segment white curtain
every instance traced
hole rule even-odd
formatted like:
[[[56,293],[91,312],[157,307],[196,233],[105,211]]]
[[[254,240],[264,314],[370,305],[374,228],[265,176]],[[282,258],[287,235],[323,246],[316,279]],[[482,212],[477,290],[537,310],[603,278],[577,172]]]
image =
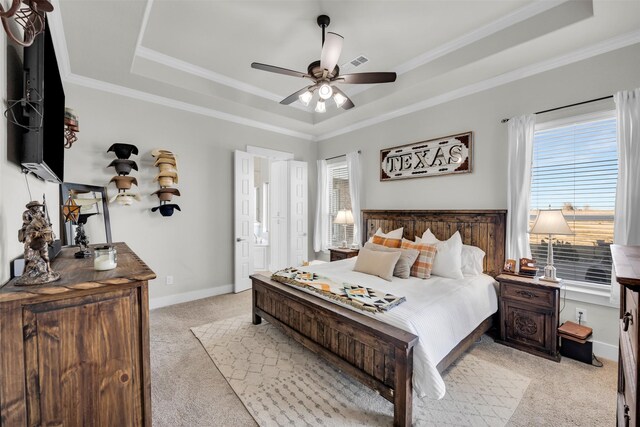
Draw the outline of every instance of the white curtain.
[[[328,244],[329,208],[328,177],[327,176],[327,164],[326,160],[317,160],[317,196],[316,211],[314,231],[314,251],[319,252],[328,250],[329,242]]]
[[[531,258],[531,254],[527,232],[529,227],[531,174],[535,120],[535,115],[525,115],[512,118],[508,121],[508,175],[507,179],[508,187],[508,206],[506,238],[506,252],[507,258],[518,260],[523,257]]]
[[[362,189],[361,164],[360,155],[357,151],[355,152],[346,153],[346,158],[348,171],[349,187],[352,211],[354,222],[353,245],[360,245],[361,213],[361,201]]]
[[[640,245],[640,117],[640,88],[628,91],[620,91],[614,95],[617,116],[618,174],[614,220],[614,243],[624,245]],[[616,282],[614,273],[612,280],[611,302],[616,304],[619,300],[619,286]]]

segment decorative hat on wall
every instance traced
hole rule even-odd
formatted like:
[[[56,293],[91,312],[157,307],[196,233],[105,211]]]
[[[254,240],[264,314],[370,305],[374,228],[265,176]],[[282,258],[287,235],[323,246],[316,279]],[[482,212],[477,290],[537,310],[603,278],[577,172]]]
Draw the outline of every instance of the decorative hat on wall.
[[[138,167],[137,162],[128,158],[133,154],[138,155],[138,148],[134,145],[126,143],[113,143],[107,152],[114,152],[117,158],[110,162],[109,167],[113,167],[118,175],[112,177],[109,183],[114,183],[119,193],[110,199],[111,203],[116,202],[121,205],[127,206],[132,204],[134,201],[139,200],[139,196],[135,193],[127,192],[134,184],[138,186],[137,178],[129,176],[132,170],[138,171]]]
[[[114,196],[109,200],[111,204],[115,202],[121,205],[126,206],[132,205],[134,201],[140,201],[140,195],[127,192],[120,192]]]
[[[152,195],[157,195],[160,201],[163,202],[170,202],[175,194],[175,196],[180,196],[180,191],[176,188],[166,187],[155,191]]]
[[[128,159],[133,154],[138,156],[138,148],[134,145],[126,143],[113,143],[107,152],[114,152],[118,159]]]
[[[162,149],[157,149],[152,151],[152,155],[155,159],[154,165],[159,168],[159,172],[153,181],[157,181],[161,188],[151,194],[158,196],[160,202],[159,206],[152,208],[152,212],[159,211],[162,216],[172,216],[175,209],[181,210],[177,204],[170,204],[174,196],[180,196],[179,190],[173,187],[178,183],[177,161],[175,155],[171,151]]]
[[[114,159],[107,167],[114,167],[118,175],[126,176],[130,173],[132,169],[138,171],[138,167],[135,161],[126,159]]]
[[[172,216],[174,212],[174,209],[181,211],[180,207],[176,204],[162,204],[158,206],[153,208],[152,207],[152,212],[159,210],[162,216]]]

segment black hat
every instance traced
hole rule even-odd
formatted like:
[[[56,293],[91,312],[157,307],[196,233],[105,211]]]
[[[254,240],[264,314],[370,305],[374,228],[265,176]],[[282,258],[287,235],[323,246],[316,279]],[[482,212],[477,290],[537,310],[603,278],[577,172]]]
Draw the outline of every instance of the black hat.
[[[138,149],[135,145],[124,143],[113,143],[107,152],[114,152],[119,159],[128,159],[132,153],[136,155],[138,154]]]
[[[162,205],[152,208],[152,212],[154,212],[159,209],[162,216],[172,216],[174,212],[174,209],[181,211],[180,207],[176,204],[162,204]]]

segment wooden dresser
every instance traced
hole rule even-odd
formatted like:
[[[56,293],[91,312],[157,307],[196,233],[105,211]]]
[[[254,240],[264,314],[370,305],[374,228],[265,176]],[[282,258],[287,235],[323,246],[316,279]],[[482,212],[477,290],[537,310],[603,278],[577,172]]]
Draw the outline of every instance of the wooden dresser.
[[[495,279],[500,283],[499,305],[500,311],[500,343],[540,356],[556,361],[560,361],[557,332],[559,317],[559,284],[542,281],[537,279],[512,275],[502,274]]]
[[[11,280],[0,289],[0,424],[7,427],[45,425],[84,426],[151,426],[150,367],[148,317],[148,281],[156,275],[123,243],[117,243],[118,267],[114,270],[99,272],[93,270],[93,259],[75,259],[73,255],[77,248],[65,248],[51,266],[63,276],[59,281],[41,286],[16,287]]]
[[[638,426],[638,415],[639,411],[638,400],[638,350],[640,317],[638,317],[638,306],[640,287],[640,246],[633,246],[611,245],[611,251],[617,280],[620,285],[619,358],[618,371],[617,426]]]

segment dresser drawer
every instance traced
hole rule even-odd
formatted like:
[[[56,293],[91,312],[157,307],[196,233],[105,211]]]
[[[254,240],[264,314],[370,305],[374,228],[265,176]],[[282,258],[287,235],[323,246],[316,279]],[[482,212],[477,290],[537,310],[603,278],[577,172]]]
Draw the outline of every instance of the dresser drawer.
[[[554,291],[519,285],[507,282],[501,282],[501,297],[513,300],[527,302],[527,303],[543,307],[554,307]]]
[[[621,338],[627,335],[632,348],[632,352],[637,358],[638,352],[638,324],[640,320],[638,316],[638,306],[637,301],[638,295],[637,293],[625,288],[625,305],[623,317],[621,320],[622,324],[621,331]]]

